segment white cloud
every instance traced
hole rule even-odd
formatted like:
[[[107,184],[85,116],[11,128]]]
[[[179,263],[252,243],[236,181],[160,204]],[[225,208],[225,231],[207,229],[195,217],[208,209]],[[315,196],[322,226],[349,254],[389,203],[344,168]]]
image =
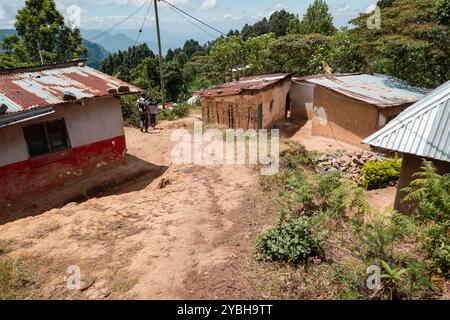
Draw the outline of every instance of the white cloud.
[[[2,4],[0,2],[0,20],[2,20],[6,18],[6,14],[5,9],[4,9]]]
[[[214,16],[212,19],[212,21],[216,22],[231,21],[239,21],[243,19],[244,19],[244,17],[239,15],[235,15],[230,13],[225,13],[224,15],[220,17]]]
[[[138,7],[144,4],[148,0],[94,0],[96,5],[112,5],[129,6]],[[62,7],[66,7],[74,4],[85,7],[86,6],[92,5],[93,0],[56,0],[56,3]],[[191,0],[166,0],[170,3],[177,6],[181,5],[185,5],[191,2]],[[162,6],[166,6],[165,2],[159,2],[158,5]]]
[[[281,3],[277,3],[276,5],[265,10],[264,11],[260,11],[257,15],[252,17],[254,19],[260,19],[265,17],[267,18],[271,16],[274,12],[282,10],[287,10],[288,8],[287,6]]]
[[[351,7],[349,4],[336,4],[330,6],[330,13],[334,16],[355,16],[362,12],[366,11],[366,8]]]
[[[208,11],[215,8],[217,4],[217,1],[215,0],[203,0],[203,1],[199,9],[204,11]]]

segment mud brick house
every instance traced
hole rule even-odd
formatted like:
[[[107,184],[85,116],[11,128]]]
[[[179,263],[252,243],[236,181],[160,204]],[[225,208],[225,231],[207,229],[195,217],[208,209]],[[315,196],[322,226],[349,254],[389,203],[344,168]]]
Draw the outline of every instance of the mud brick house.
[[[372,146],[399,152],[403,154],[403,160],[401,174],[395,204],[395,209],[403,213],[411,213],[411,207],[401,201],[405,195],[401,190],[405,187],[409,186],[413,178],[413,174],[419,171],[422,164],[423,160],[428,160],[434,163],[440,174],[450,173],[450,81],[434,90],[421,100],[407,109],[385,127],[363,141],[365,143]]]
[[[120,96],[138,93],[142,90],[84,65],[83,61],[75,61],[69,63],[46,65],[28,68],[22,68],[0,72],[0,213],[5,208],[39,195],[70,180],[83,176],[95,170],[123,162],[126,151]]]
[[[201,100],[203,119],[204,123],[215,123],[233,129],[269,129],[278,122],[287,118],[290,107],[291,74],[273,74],[242,78],[237,82],[226,83],[198,93]]]
[[[383,127],[409,106],[423,97],[427,90],[410,86],[398,79],[377,74],[338,74],[334,75],[317,75],[293,79],[292,100],[292,109],[291,114],[293,119],[312,119],[312,134],[322,136],[347,142],[360,147],[364,147],[361,142],[365,138]]]

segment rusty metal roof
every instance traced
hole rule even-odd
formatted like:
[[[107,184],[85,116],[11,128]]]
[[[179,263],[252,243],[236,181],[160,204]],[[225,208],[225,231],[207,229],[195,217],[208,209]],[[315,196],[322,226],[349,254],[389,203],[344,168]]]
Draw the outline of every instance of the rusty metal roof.
[[[363,141],[365,143],[374,146],[396,151],[435,159],[450,162],[450,81],[433,91],[424,98],[408,108],[385,127]]]
[[[422,88],[415,87],[407,84],[403,81],[399,79],[379,74],[337,74],[333,75],[324,75],[310,76],[293,79],[296,80],[311,83],[327,88],[351,98],[374,105],[381,108],[396,106],[415,102],[421,99],[428,91]]]
[[[242,78],[235,82],[231,82],[222,84],[206,90],[198,92],[198,95],[202,97],[217,97],[237,95],[244,93],[248,93],[260,91],[268,89],[279,83],[284,80],[290,78],[291,74],[283,73],[278,74],[262,75]]]
[[[64,92],[69,92],[75,96],[76,100],[80,100],[105,96],[117,96],[127,94],[135,94],[143,91],[143,90],[85,65],[79,61],[41,66],[0,71],[0,106],[3,105],[7,107],[6,113],[21,112],[36,108],[47,107],[60,104],[67,103],[63,98]],[[129,87],[129,92],[109,92],[110,89],[117,89],[122,86]]]

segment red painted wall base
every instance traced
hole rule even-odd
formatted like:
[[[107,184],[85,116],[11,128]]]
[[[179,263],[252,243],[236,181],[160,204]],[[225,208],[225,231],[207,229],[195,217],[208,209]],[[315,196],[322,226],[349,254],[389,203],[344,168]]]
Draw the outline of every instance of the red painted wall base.
[[[35,198],[41,194],[47,192],[51,189],[68,181],[81,177],[94,170],[102,168],[125,158],[126,148],[125,136],[119,136],[114,138],[79,147],[69,149],[34,158],[24,161],[0,167],[0,209],[9,207],[24,199],[28,199]]]

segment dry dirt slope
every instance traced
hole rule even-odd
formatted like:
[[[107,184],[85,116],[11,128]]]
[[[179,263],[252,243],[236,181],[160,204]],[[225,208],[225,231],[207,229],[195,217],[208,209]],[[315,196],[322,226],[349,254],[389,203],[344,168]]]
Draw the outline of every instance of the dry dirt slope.
[[[250,196],[257,180],[256,172],[244,166],[200,167],[192,166],[171,166],[164,175],[164,184],[159,178],[149,185],[141,181],[127,185],[111,195],[91,199],[82,203],[71,203],[59,209],[54,209],[37,216],[17,220],[0,226],[0,239],[12,240],[10,257],[27,257],[29,262],[38,266],[38,271],[27,291],[28,297],[58,299],[119,299],[126,298],[149,299],[214,298],[251,298],[251,292],[246,290],[245,279],[236,274],[236,259],[247,247],[250,237],[242,218],[250,202]],[[143,136],[138,130],[126,128],[126,133],[129,153],[133,156],[160,166],[170,165],[170,135],[173,127],[188,125],[196,119],[190,118],[177,124],[163,125],[165,129]],[[72,264],[81,268],[82,290],[67,290],[66,285],[66,268]]]

